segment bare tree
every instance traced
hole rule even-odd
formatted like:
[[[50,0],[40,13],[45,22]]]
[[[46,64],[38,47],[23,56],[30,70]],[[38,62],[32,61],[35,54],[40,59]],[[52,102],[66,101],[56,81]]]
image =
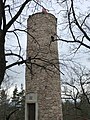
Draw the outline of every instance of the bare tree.
[[[43,8],[42,12],[44,12],[46,10],[43,6],[40,1],[36,0],[24,0],[20,1],[16,0],[11,0],[5,1],[7,0],[1,0],[0,3],[0,42],[1,40],[0,45],[0,85],[1,85],[4,79],[5,74],[6,70],[11,68],[12,67],[16,65],[18,65],[28,62],[30,62],[30,64],[36,64],[34,63],[35,62],[31,63],[31,60],[34,61],[34,59],[37,59],[35,58],[31,58],[31,55],[28,59],[27,57],[28,60],[24,59],[22,55],[22,49],[20,38],[18,33],[21,32],[27,33],[28,34],[32,37],[34,37],[32,38],[36,41],[38,40],[35,40],[34,36],[30,35],[27,31],[27,27],[25,25],[24,27],[24,22],[27,20],[28,16],[28,12],[29,10],[29,14],[32,9],[36,10],[37,6],[37,5],[41,7],[42,8]],[[7,47],[6,45],[8,37],[8,35],[12,36],[12,37],[9,37],[10,40],[8,41],[12,42],[13,38],[13,36],[14,34],[14,36],[17,41],[17,43],[14,41],[15,42],[11,45],[15,46],[13,44],[17,44],[18,53],[17,51],[15,54],[14,50],[13,50],[9,47],[10,48],[5,48]],[[14,56],[15,59],[16,60],[10,63],[8,59],[6,59],[10,56]],[[53,63],[47,60],[41,60],[41,58],[38,59],[41,61],[48,62],[48,64],[53,64]],[[43,67],[45,70],[46,68],[47,67],[43,66],[37,64],[38,67]],[[28,67],[30,70],[31,72],[31,69],[32,68]],[[25,29],[22,29],[23,28]]]
[[[68,116],[71,119],[76,119],[80,120],[85,119],[89,119],[90,117],[88,112],[90,108],[90,92],[88,87],[90,86],[90,71],[84,67],[82,66],[74,67],[76,66],[70,68],[71,70],[69,71],[67,76],[65,77],[67,78],[63,77],[62,84],[62,92],[63,106],[63,110],[64,118],[65,120]]]
[[[68,35],[68,39],[62,38],[64,37],[60,37],[60,39],[59,40],[69,43],[75,44],[74,43],[78,46],[73,50],[77,51],[81,46],[85,46],[83,47],[90,49],[90,44],[89,46],[90,40],[90,29],[89,25],[90,26],[89,22],[90,16],[90,12],[89,5],[88,7],[89,1],[87,0],[88,1],[78,0],[80,1],[72,0],[63,0],[59,2],[58,0],[56,1],[60,4],[58,5],[64,6],[64,9],[59,11],[59,13],[62,13],[64,18],[62,22],[62,23],[59,24],[63,25],[63,29],[60,29],[64,32],[66,32],[67,36],[66,34],[66,38],[67,38]],[[82,8],[85,7],[84,9]],[[85,4],[86,2],[86,6]],[[63,34],[65,35],[65,33]]]
[[[71,66],[70,71],[66,77],[63,77],[62,81],[62,85],[63,89],[61,90],[63,90],[62,94],[62,98],[69,99],[71,99],[74,103],[76,108],[79,109],[77,106],[78,101],[80,100],[80,97],[83,93],[83,95],[87,101],[88,104],[90,104],[89,90],[88,88],[90,84],[90,71],[84,67],[82,66],[77,66],[75,67],[76,66],[72,67]]]
[[[14,55],[13,53],[9,54],[11,53],[5,55],[5,42],[6,38],[5,38],[7,33],[10,28],[18,18],[22,12],[25,7],[25,5],[29,3],[31,0],[27,0],[20,5],[18,9],[18,10],[14,16],[12,16],[11,11],[11,7],[8,2],[8,5],[6,0],[0,0],[0,86],[2,82],[3,81],[6,69],[8,69],[8,68],[17,64],[25,62],[25,61],[16,62],[8,66],[6,66],[6,55]],[[7,10],[7,8],[10,15],[11,15],[11,18],[8,22],[7,19],[6,14]],[[19,55],[15,54],[16,55],[14,56],[21,57]],[[16,36],[18,37],[17,34]]]
[[[27,18],[28,14],[27,10],[28,11],[32,10],[33,7],[35,11],[36,10],[38,5],[44,9],[44,2],[41,0],[24,0],[20,1],[16,0],[7,0],[9,1],[4,0],[0,0],[0,86],[4,78],[5,72],[8,69],[16,65],[20,65],[21,64],[26,63],[26,58],[25,60],[21,54],[21,50],[22,48],[21,46],[19,37],[18,32],[23,32],[27,33],[26,27],[20,29],[20,26],[24,26],[24,24],[23,24]],[[74,50],[75,53],[81,46],[87,47],[86,48],[90,49],[89,43],[90,39],[89,34],[90,34],[89,21],[90,15],[89,6],[86,10],[85,14],[80,12],[79,8],[77,5],[76,1],[72,0],[60,0],[62,1],[57,0],[55,1],[55,5],[52,5],[54,4],[53,0],[47,2],[51,3],[52,4],[50,5],[49,4],[49,9],[56,11],[54,7],[52,6],[58,5],[58,9],[60,9],[58,13],[59,14],[61,15],[63,11],[63,15],[64,14],[62,17],[64,18],[61,24],[59,25],[64,25],[64,29],[60,30],[65,34],[66,30],[67,32],[69,37],[66,40],[67,36],[65,37],[61,36],[60,38],[59,36],[59,34],[57,39],[68,43],[75,43],[77,47]],[[17,53],[13,52],[9,47],[7,50],[5,44],[6,44],[7,36],[8,34],[12,35],[12,33],[16,37],[18,45],[17,45],[19,52]],[[9,56],[13,56],[16,58],[17,56],[17,58],[13,63],[9,63],[6,58]],[[81,5],[82,0],[80,0],[79,5]],[[12,43],[12,39],[10,36],[10,40]],[[39,67],[43,67],[41,66],[39,65]],[[65,6],[62,8],[60,7]],[[32,3],[33,5],[33,6],[31,5]],[[47,7],[46,10],[48,9]],[[79,9],[79,13],[78,11]],[[32,37],[34,37],[33,35]],[[6,49],[6,51],[4,50]],[[29,60],[30,62],[30,59]]]
[[[26,59],[25,61],[24,59],[21,55],[21,46],[19,38],[19,34],[18,36],[17,31],[22,32],[27,32],[26,27],[24,30],[19,28],[19,26],[20,25],[23,26],[23,25],[22,21],[24,20],[24,21],[28,18],[24,18],[28,16],[24,16],[23,10],[24,12],[25,8],[27,12],[27,9],[32,9],[31,4],[31,2],[34,2],[35,5],[40,4],[36,1],[32,0],[25,0],[21,1],[15,0],[16,1],[12,0],[8,1],[4,0],[0,0],[0,86],[1,84],[4,79],[5,71],[10,68],[16,65],[20,65],[21,64],[26,63]],[[13,52],[10,48],[8,50],[7,48],[5,53],[5,47],[5,46],[7,38],[8,33],[9,34],[14,34],[16,38],[18,43],[17,47],[19,48],[19,53],[17,53]],[[17,60],[14,62],[10,64],[5,58],[9,56],[13,56],[17,57]],[[11,43],[12,42],[12,38],[10,38]],[[24,17],[23,16],[23,20],[22,17],[23,15]],[[20,24],[18,26],[17,24]]]

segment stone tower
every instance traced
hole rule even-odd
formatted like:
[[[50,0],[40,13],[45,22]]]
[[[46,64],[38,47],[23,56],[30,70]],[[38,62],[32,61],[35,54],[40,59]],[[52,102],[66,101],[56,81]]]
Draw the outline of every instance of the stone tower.
[[[60,84],[59,65],[58,57],[57,42],[53,40],[57,39],[56,38],[57,30],[57,20],[54,15],[53,15],[49,13],[36,13],[29,17],[27,23],[27,29],[28,33],[27,38],[27,58],[28,60],[26,70],[26,100],[25,119],[28,120],[62,120],[61,97],[60,90]]]

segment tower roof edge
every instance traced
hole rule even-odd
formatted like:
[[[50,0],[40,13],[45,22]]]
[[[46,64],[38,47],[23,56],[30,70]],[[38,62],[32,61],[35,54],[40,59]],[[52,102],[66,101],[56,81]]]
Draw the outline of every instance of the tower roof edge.
[[[57,20],[56,16],[51,13],[49,13],[37,12],[37,13],[30,15],[29,15],[28,19],[34,16],[39,15],[48,15],[54,17],[56,20],[57,22]]]

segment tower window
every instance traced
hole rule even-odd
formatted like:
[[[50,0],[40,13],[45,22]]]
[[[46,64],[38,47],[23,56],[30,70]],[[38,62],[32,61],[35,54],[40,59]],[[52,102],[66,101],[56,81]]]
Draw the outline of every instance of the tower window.
[[[28,103],[27,106],[28,120],[35,120],[35,113],[36,109],[35,111],[36,107],[35,109],[35,103]]]

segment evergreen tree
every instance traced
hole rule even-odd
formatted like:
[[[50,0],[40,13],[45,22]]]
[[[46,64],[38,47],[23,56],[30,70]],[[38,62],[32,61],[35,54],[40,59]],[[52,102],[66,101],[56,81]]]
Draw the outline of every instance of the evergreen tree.
[[[22,91],[18,92],[18,89],[16,85],[15,88],[13,92],[13,96],[11,102],[11,106],[12,110],[11,113],[12,113],[10,117],[10,120],[12,120],[13,117],[13,120],[24,120],[25,118],[25,94],[22,83],[21,85],[21,90]]]
[[[18,89],[16,85],[13,91],[13,95],[12,98],[8,99],[7,95],[5,91],[6,90],[1,90],[0,93],[0,120],[13,120],[11,119],[16,120],[25,120],[25,93],[23,87],[23,85],[21,85],[21,89],[19,93]]]
[[[80,95],[80,99],[77,101],[76,106],[72,100],[67,100],[63,102],[62,106],[63,110],[62,108],[63,112],[63,120],[90,120],[90,104],[87,99],[85,95],[81,93]],[[89,93],[88,95],[87,95],[89,99],[90,97]]]
[[[8,109],[8,105],[9,101],[7,97],[7,95],[4,89],[0,91],[0,120],[5,120],[7,113]]]

